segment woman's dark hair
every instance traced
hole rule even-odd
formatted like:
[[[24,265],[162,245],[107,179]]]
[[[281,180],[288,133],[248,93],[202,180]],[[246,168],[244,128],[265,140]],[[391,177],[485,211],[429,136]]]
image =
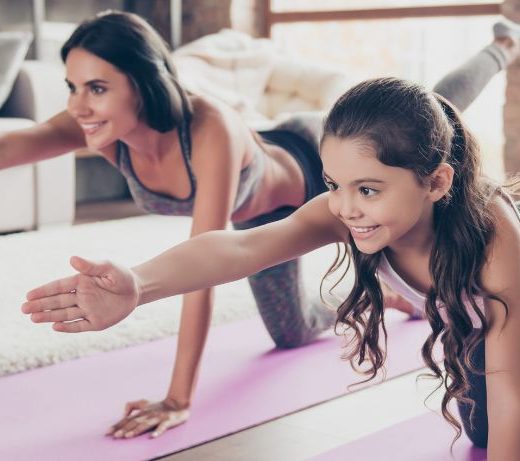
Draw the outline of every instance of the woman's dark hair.
[[[486,319],[475,301],[474,296],[486,296],[493,299],[500,299],[485,291],[481,284],[481,272],[486,256],[486,248],[495,232],[493,217],[487,204],[492,192],[491,185],[481,180],[478,148],[474,139],[463,124],[457,110],[445,99],[439,95],[425,91],[421,86],[394,78],[383,78],[364,82],[347,91],[335,104],[326,118],[322,141],[330,136],[368,141],[375,151],[377,159],[386,165],[408,169],[414,173],[419,182],[423,184],[442,162],[450,164],[455,171],[450,193],[434,204],[433,221],[435,238],[430,258],[429,269],[433,283],[427,295],[426,316],[433,330],[421,350],[424,360],[446,391],[442,404],[442,414],[457,429],[457,439],[461,433],[460,425],[448,409],[448,403],[453,397],[474,407],[474,402],[467,398],[468,386],[467,370],[474,370],[472,356],[478,342],[482,340],[487,329]],[[367,255],[358,250],[352,238],[346,251],[355,268],[355,279],[352,291],[338,309],[338,326],[342,325],[350,336],[345,357],[357,370],[368,361],[367,380],[374,378],[382,367],[386,357],[386,332],[384,320],[383,295],[376,275],[382,252]],[[437,339],[443,344],[446,377],[433,357],[433,349]],[[468,300],[481,323],[480,328],[474,328],[466,305]],[[342,259],[339,254],[327,275],[337,270]],[[441,318],[438,303],[445,305],[446,321]],[[382,349],[379,341],[382,330],[385,343]]]
[[[108,62],[127,75],[136,89],[140,98],[139,116],[152,128],[160,132],[166,132],[181,124],[184,119],[190,121],[192,109],[186,93],[180,85],[173,65],[168,47],[156,31],[143,18],[131,13],[109,11],[100,13],[93,18],[85,21],[80,24],[61,48],[61,57],[64,63],[73,48],[81,48]]]

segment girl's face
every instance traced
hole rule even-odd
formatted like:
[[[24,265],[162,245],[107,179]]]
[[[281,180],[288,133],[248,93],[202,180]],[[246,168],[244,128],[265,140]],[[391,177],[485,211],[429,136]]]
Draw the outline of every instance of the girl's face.
[[[412,171],[403,168],[387,166],[378,160],[374,149],[369,142],[362,139],[343,139],[328,135],[323,142],[321,150],[324,172],[324,178],[330,191],[329,198],[329,210],[345,224],[353,238],[358,249],[364,253],[371,254],[381,250],[388,246],[395,249],[425,244],[432,235],[432,200],[429,186],[420,184]]]
[[[66,60],[66,81],[70,89],[67,109],[69,113],[77,122],[83,130],[88,148],[99,149],[105,147],[126,136],[139,125],[138,110],[139,97],[128,77],[108,62],[81,48],[75,48],[70,51]]]

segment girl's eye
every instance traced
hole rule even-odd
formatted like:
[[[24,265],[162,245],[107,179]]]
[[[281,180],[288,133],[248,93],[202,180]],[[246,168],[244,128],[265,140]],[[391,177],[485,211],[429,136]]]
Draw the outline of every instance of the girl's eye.
[[[69,84],[67,84],[68,89],[70,94],[74,94],[75,92],[75,87],[73,85]]]
[[[326,180],[324,180],[325,184],[329,191],[334,191],[338,190],[338,185],[336,183]]]
[[[359,190],[360,194],[366,197],[368,197],[376,195],[379,192],[376,190],[371,188],[365,187],[360,187]]]

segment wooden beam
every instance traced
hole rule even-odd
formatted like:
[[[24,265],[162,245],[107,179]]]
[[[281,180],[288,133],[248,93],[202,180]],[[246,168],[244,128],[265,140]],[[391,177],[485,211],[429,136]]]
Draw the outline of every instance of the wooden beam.
[[[484,4],[444,5],[434,6],[412,7],[378,8],[368,9],[337,10],[333,11],[274,12],[269,9],[267,21],[269,34],[272,25],[282,23],[305,22],[341,21],[358,20],[370,20],[391,19],[445,17],[454,16],[468,16],[491,15],[500,14],[500,4],[496,3],[488,3]]]
[[[262,36],[266,38],[271,38],[271,29],[273,22],[273,13],[271,9],[271,0],[263,0],[263,15],[262,32]]]

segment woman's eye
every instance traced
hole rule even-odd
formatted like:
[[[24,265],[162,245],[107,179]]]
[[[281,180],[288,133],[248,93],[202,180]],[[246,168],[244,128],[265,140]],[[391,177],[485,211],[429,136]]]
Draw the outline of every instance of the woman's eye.
[[[104,88],[100,86],[92,86],[91,88],[91,92],[96,95],[101,94],[105,92],[105,88]]]
[[[68,89],[70,94],[74,94],[75,93],[75,89],[74,86],[73,86],[69,84],[67,86]]]
[[[359,190],[360,194],[364,196],[369,197],[377,194],[379,192],[376,190],[371,188],[365,187],[360,187]]]

